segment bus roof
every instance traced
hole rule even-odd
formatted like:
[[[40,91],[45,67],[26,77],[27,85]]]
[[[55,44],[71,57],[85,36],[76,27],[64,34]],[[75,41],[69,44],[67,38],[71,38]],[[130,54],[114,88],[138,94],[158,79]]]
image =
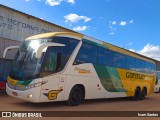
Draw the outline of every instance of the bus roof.
[[[133,57],[141,59],[147,61],[154,63],[157,63],[158,61],[149,57],[142,55],[132,51],[119,47],[115,45],[110,44],[106,42],[99,40],[96,39],[88,36],[84,36],[83,38],[90,41],[94,42],[98,44],[100,44],[106,47],[111,50],[124,54],[129,56],[133,56]]]
[[[143,55],[139,54],[135,52],[130,51],[126,49],[116,46],[100,40],[84,35],[79,33],[69,32],[53,32],[49,33],[45,33],[32,36],[27,38],[26,40],[29,40],[38,39],[51,37],[58,36],[64,36],[71,37],[71,36],[81,39],[81,40],[84,39],[88,40],[94,43],[100,44],[106,47],[108,47],[108,49],[119,52],[120,53],[125,54],[129,56],[133,56],[133,57],[141,59],[146,61],[153,62],[155,63],[160,62],[160,61],[153,59]]]
[[[77,37],[82,39],[83,35],[78,33],[70,32],[52,32],[50,33],[45,33],[32,36],[27,38],[26,40],[30,40],[37,39],[47,38],[57,36],[72,36]]]

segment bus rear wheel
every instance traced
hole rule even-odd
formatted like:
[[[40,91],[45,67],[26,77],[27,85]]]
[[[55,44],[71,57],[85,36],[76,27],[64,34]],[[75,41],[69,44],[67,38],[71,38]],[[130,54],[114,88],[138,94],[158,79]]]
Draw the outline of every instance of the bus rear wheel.
[[[140,98],[140,92],[141,92],[139,87],[137,87],[134,94],[133,99],[134,101],[138,101]]]
[[[144,100],[147,93],[146,89],[144,87],[140,93],[140,100]]]
[[[76,106],[82,103],[84,99],[84,90],[79,86],[77,85],[73,87],[70,93],[69,98],[67,102],[67,104],[72,106]]]

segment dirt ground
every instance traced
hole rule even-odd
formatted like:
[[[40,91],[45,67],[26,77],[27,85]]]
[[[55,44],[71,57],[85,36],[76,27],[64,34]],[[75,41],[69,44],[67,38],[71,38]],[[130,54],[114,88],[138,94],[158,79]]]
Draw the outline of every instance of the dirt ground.
[[[70,111],[74,114],[73,116],[78,113],[79,116],[81,116],[82,113],[83,115],[83,111],[88,112],[87,114],[91,114],[92,113],[92,111],[95,116],[100,114],[102,110],[102,112],[106,112],[106,114],[110,114],[113,110],[114,115],[110,117],[62,117],[49,117],[37,118],[33,118],[39,120],[43,119],[48,120],[54,119],[59,120],[86,120],[112,120],[116,119],[121,120],[159,120],[160,114],[160,94],[158,93],[152,94],[154,95],[147,96],[145,100],[137,101],[133,101],[129,98],[120,98],[108,99],[88,100],[84,101],[84,103],[78,106],[67,106],[65,102],[61,102],[41,103],[31,103],[26,101],[11,97],[1,92],[0,95],[0,111],[27,111],[37,111],[35,112],[47,111],[54,114],[54,112],[60,111],[62,112],[66,111]],[[145,111],[145,113],[150,112],[148,113],[159,112],[158,117],[138,117],[138,113],[142,113],[142,111]],[[132,112],[137,114],[137,116],[133,117],[127,117],[127,111],[129,115],[130,113],[128,112]],[[21,118],[0,118],[0,120],[2,119],[3,120],[7,119],[16,120],[23,119]],[[122,113],[124,117],[116,117],[115,118],[116,114],[120,114]],[[29,118],[23,118],[24,120]]]

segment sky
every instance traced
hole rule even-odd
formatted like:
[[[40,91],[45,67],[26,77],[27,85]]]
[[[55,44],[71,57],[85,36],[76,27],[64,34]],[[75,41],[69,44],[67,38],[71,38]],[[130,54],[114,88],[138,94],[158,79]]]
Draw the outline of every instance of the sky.
[[[152,58],[160,60],[160,9],[159,4],[160,6],[160,0],[0,0],[0,4],[10,7],[23,12],[39,18],[61,26],[78,32],[97,39],[101,40],[120,47],[139,53]]]

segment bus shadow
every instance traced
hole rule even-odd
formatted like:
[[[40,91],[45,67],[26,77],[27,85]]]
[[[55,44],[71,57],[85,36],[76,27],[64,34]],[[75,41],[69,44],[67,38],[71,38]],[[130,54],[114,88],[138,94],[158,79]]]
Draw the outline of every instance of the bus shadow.
[[[5,90],[0,90],[0,96],[3,97],[7,97],[8,96]]]
[[[121,98],[109,98],[97,99],[89,100],[85,100],[84,104],[96,104],[94,103],[98,104],[101,103],[99,104],[104,103],[108,103],[121,102],[126,101],[124,102],[128,101],[132,101],[132,98],[128,97],[123,98],[125,97]]]
[[[28,111],[26,110],[33,111],[31,110],[38,111],[47,111],[45,110],[52,111],[63,111],[61,110],[65,111],[72,110],[73,107],[75,107],[75,106],[68,106],[65,101],[51,102],[37,103],[33,103],[26,101],[15,98],[13,98],[13,103],[11,104],[15,104],[20,110],[24,110]],[[133,101],[131,97],[114,98],[97,99],[87,100],[84,101],[81,105],[77,106],[76,105],[77,110],[79,109],[77,108],[84,107],[90,105],[100,105],[105,103],[106,104],[114,104],[120,102],[125,104],[125,102],[130,102],[132,105],[132,102],[139,102],[144,101],[144,102],[149,100],[152,99],[154,100],[155,98],[151,96],[147,97],[146,96],[145,100],[135,101]],[[0,97],[5,97],[9,99],[13,97],[8,96],[5,91],[0,91]],[[160,95],[156,93],[155,93],[152,95]]]
[[[23,108],[27,108],[27,110],[42,111],[46,111],[44,110],[51,111],[63,111],[61,110],[65,111],[72,110],[73,107],[76,107],[74,106],[68,106],[65,101],[56,102],[40,103],[34,103],[23,101],[25,102],[14,103],[18,106]],[[106,103],[107,104],[113,104],[117,102],[130,102],[128,101],[132,102],[136,102],[132,100],[133,99],[129,97],[127,98],[113,98],[99,99],[85,100],[81,105],[77,106],[76,105],[77,109],[82,106],[84,107],[85,106],[89,105],[102,104]],[[145,100],[151,99],[147,97],[146,98]]]
[[[25,102],[15,103],[17,106],[23,107],[28,109],[26,110],[34,110],[39,111],[52,110],[56,110],[56,108],[59,108],[63,106],[68,106],[64,103],[66,102],[54,102],[40,103],[34,103],[23,101]]]

